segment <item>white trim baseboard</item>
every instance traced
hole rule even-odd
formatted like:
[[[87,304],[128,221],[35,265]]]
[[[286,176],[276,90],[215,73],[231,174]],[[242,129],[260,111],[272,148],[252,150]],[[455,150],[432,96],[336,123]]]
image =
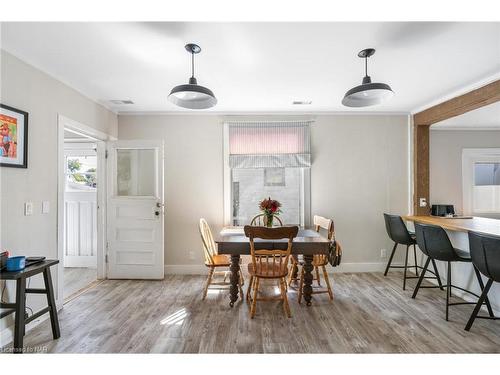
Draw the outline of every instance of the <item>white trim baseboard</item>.
[[[343,263],[339,266],[334,268],[330,267],[327,268],[329,273],[340,273],[373,272],[383,272],[387,263],[375,262],[373,263]],[[165,275],[206,275],[208,271],[206,266],[197,264],[188,265],[165,265]]]

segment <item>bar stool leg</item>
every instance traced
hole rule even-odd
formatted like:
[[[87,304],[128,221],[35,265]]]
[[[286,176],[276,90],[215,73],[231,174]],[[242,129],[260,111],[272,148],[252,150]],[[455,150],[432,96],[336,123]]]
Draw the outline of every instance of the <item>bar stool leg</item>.
[[[414,299],[416,296],[418,292],[422,282],[424,278],[429,264],[432,258],[428,257],[425,263],[418,281],[413,293],[412,298]]]
[[[475,319],[476,318],[483,303],[486,298],[493,281],[492,279],[489,279],[484,289],[483,290],[481,295],[469,319],[465,327],[465,331],[469,331]]]
[[[434,259],[431,260],[433,265],[434,270],[437,280],[440,290],[443,290],[443,287],[439,273]]]
[[[447,262],[447,280],[446,303],[446,321],[448,321],[449,311],[449,299],[451,295],[451,262]]]
[[[405,290],[406,285],[407,273],[408,263],[408,259],[409,245],[407,245],[406,248],[406,252],[404,268],[404,275],[403,286],[403,290]]]
[[[484,285],[480,274],[478,269],[477,269],[475,265],[473,265],[474,270],[481,290],[482,292],[484,289]],[[486,294],[485,299],[485,303],[490,317],[494,317],[494,314],[492,309],[488,298]]]
[[[418,271],[417,257],[416,250],[416,246],[417,245],[413,244],[414,260],[415,269],[415,273],[417,277],[419,276]]]
[[[388,271],[391,265],[395,252],[398,245],[399,244],[395,243],[392,250],[389,260],[384,273],[384,276],[387,276]]]

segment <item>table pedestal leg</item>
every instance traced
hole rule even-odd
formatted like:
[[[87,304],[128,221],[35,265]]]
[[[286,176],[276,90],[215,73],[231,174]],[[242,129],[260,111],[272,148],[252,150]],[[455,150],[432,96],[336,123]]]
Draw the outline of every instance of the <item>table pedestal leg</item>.
[[[303,255],[304,263],[303,267],[304,271],[304,275],[303,296],[307,306],[311,305],[312,294],[313,288],[312,290],[312,285],[313,277],[312,272],[314,268],[312,264],[313,259],[313,255]]]
[[[240,277],[239,273],[240,267],[240,255],[231,255],[231,264],[230,269],[231,273],[230,280],[230,306],[233,307],[235,302],[239,299],[238,298],[239,287],[238,285]]]
[[[294,255],[293,256],[295,261],[292,264],[291,276],[291,280],[296,280],[298,276],[298,257]]]

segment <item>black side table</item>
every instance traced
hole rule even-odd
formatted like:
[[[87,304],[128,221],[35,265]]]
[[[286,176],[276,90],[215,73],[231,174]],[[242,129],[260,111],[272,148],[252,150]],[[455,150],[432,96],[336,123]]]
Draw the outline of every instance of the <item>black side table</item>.
[[[52,281],[51,276],[50,267],[59,263],[59,260],[45,260],[45,261],[26,267],[24,270],[11,272],[4,271],[0,272],[0,280],[16,280],[16,298],[15,303],[0,303],[0,307],[8,310],[0,313],[0,319],[9,315],[15,312],[15,325],[13,349],[15,353],[23,353],[23,340],[26,325],[49,311],[51,322],[53,336],[54,340],[60,337],[60,331]],[[26,293],[37,294],[46,294],[48,306],[25,319]],[[26,288],[26,279],[43,272],[45,289],[37,288]]]

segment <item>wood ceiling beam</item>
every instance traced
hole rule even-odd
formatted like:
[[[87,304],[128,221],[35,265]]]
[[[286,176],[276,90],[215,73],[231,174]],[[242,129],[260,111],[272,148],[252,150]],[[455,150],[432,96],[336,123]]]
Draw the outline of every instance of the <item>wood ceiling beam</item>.
[[[465,113],[478,108],[500,101],[500,79],[489,84],[429,108],[414,115],[414,124],[418,126],[421,125],[430,125]]]
[[[413,163],[413,170],[414,174],[413,185],[413,212],[417,215],[429,215],[430,177],[430,155],[429,151],[430,137],[430,128],[432,124],[454,117],[484,106],[500,101],[500,79],[487,85],[459,96],[451,99],[413,115],[414,154]],[[424,207],[420,207],[420,201],[421,197],[425,199],[428,204]]]

